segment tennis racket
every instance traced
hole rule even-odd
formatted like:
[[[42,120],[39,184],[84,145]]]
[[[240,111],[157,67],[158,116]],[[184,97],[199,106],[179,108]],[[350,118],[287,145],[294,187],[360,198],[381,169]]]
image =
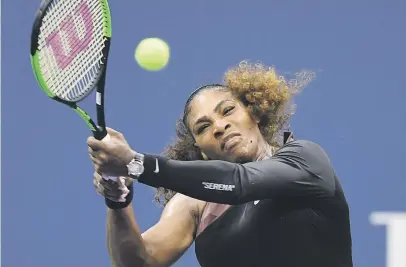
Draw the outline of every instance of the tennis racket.
[[[106,141],[110,138],[106,130],[104,108],[104,97],[106,72],[111,36],[111,18],[109,6],[107,0],[43,0],[36,14],[32,30],[30,54],[34,75],[39,85],[48,97],[75,110],[86,123],[96,139]],[[89,96],[94,89],[96,89],[96,99],[97,125],[85,111],[78,106],[79,102]]]

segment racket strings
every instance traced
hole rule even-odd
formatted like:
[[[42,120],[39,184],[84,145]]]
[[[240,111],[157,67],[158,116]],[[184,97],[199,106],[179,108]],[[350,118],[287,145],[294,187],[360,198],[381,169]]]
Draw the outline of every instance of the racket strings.
[[[103,56],[103,50],[105,46],[104,39],[104,21],[105,17],[102,6],[99,0],[65,1],[58,0],[53,2],[47,11],[40,30],[39,41],[38,39],[40,55],[39,59],[44,78],[49,88],[54,94],[63,99],[70,101],[78,101],[84,98],[93,88],[99,76]],[[81,14],[76,14],[81,7],[82,10]],[[56,45],[49,45],[52,41],[56,42]],[[51,39],[56,37],[56,41]]]
[[[78,77],[81,78],[78,83],[79,87],[72,87],[72,83],[70,83],[71,86],[69,87],[73,88],[73,90],[65,91],[65,94],[62,95],[62,97],[66,97],[68,92],[69,93],[72,94],[77,94],[81,92],[79,91],[83,91],[83,89],[82,87],[86,85],[83,85],[83,77]],[[77,51],[80,47],[81,46],[77,46],[72,48],[72,52],[71,50],[70,53],[73,53]],[[86,27],[82,27],[82,32],[78,31],[78,36],[87,34],[85,33],[87,32],[83,32],[85,28]],[[75,18],[80,18],[83,20],[83,16],[79,16]],[[70,27],[75,26],[75,24],[71,24]],[[100,27],[102,27],[102,25],[97,25]],[[95,75],[92,73],[90,73],[90,75]],[[88,19],[90,18],[85,18]],[[59,77],[54,77],[57,78]],[[97,67],[99,67],[98,65]],[[88,81],[87,83],[89,83]],[[77,92],[78,90],[79,92]],[[69,32],[69,29],[68,30]],[[80,57],[79,58],[80,60]],[[75,69],[74,70],[75,72]],[[60,82],[61,84],[61,81]],[[66,83],[65,84],[66,86]]]

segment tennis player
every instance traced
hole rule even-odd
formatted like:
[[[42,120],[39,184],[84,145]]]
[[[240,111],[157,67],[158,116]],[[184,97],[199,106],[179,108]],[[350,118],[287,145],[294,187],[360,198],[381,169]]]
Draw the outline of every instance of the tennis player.
[[[292,97],[306,86],[314,77],[313,73],[304,71],[299,73],[296,79],[288,82],[276,74],[275,70],[262,65],[243,62],[225,73],[224,84],[203,86],[194,91],[186,103],[183,117],[177,124],[178,141],[167,147],[165,155],[154,155],[137,151],[128,144],[122,134],[110,129],[111,142],[101,142],[92,137],[88,138],[89,154],[95,168],[94,183],[98,192],[104,196],[107,207],[107,237],[108,249],[113,265],[118,267],[153,266],[171,266],[195,241],[195,253],[202,267],[352,267],[352,246],[348,205],[338,178],[326,153],[320,145],[308,140],[293,140],[290,132],[281,139],[286,125],[292,114]],[[158,189],[156,199],[165,206],[159,222],[143,233],[139,230],[131,204],[133,197],[133,179]],[[127,177],[116,182],[101,178],[100,174]]]

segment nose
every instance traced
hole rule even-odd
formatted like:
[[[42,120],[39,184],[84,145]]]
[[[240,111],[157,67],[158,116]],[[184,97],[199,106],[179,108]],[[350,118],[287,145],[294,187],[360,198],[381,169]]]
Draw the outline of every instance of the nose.
[[[219,120],[214,123],[214,129],[213,133],[215,138],[217,139],[222,136],[225,132],[225,131],[231,127],[231,124],[223,120]]]

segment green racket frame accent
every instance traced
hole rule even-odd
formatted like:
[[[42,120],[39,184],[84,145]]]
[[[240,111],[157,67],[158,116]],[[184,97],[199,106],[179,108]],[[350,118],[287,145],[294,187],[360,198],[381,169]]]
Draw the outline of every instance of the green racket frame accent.
[[[52,93],[45,80],[40,66],[38,46],[38,39],[42,22],[48,8],[54,0],[43,0],[41,3],[40,8],[37,10],[32,30],[31,38],[30,57],[31,64],[35,78],[41,89],[47,96],[56,101],[64,104],[75,110],[88,126],[95,136],[100,135],[100,131],[97,126],[91,118],[84,110],[77,106],[77,103],[64,100]],[[105,39],[105,47],[103,50],[102,68],[96,84],[103,79],[100,90],[104,90],[104,83],[106,67],[112,32],[112,25],[110,9],[107,0],[97,0],[101,3],[104,18],[103,21]],[[102,111],[103,107],[98,107],[98,112],[103,112],[103,118],[104,116],[104,111]]]
[[[83,110],[79,107],[77,105],[74,109],[82,118],[86,123],[90,129],[94,132],[97,132],[97,127],[94,123],[89,115]]]
[[[106,17],[106,20],[103,21],[105,30],[105,36],[111,38],[112,34],[112,30],[111,15],[109,6],[107,0],[100,0],[101,4],[103,7],[103,11]]]
[[[39,65],[39,61],[38,56],[39,58],[39,53],[37,50],[34,55],[30,57],[32,66],[34,73],[36,79],[42,89],[48,96],[52,98],[56,97],[48,88],[48,87],[44,79]]]

